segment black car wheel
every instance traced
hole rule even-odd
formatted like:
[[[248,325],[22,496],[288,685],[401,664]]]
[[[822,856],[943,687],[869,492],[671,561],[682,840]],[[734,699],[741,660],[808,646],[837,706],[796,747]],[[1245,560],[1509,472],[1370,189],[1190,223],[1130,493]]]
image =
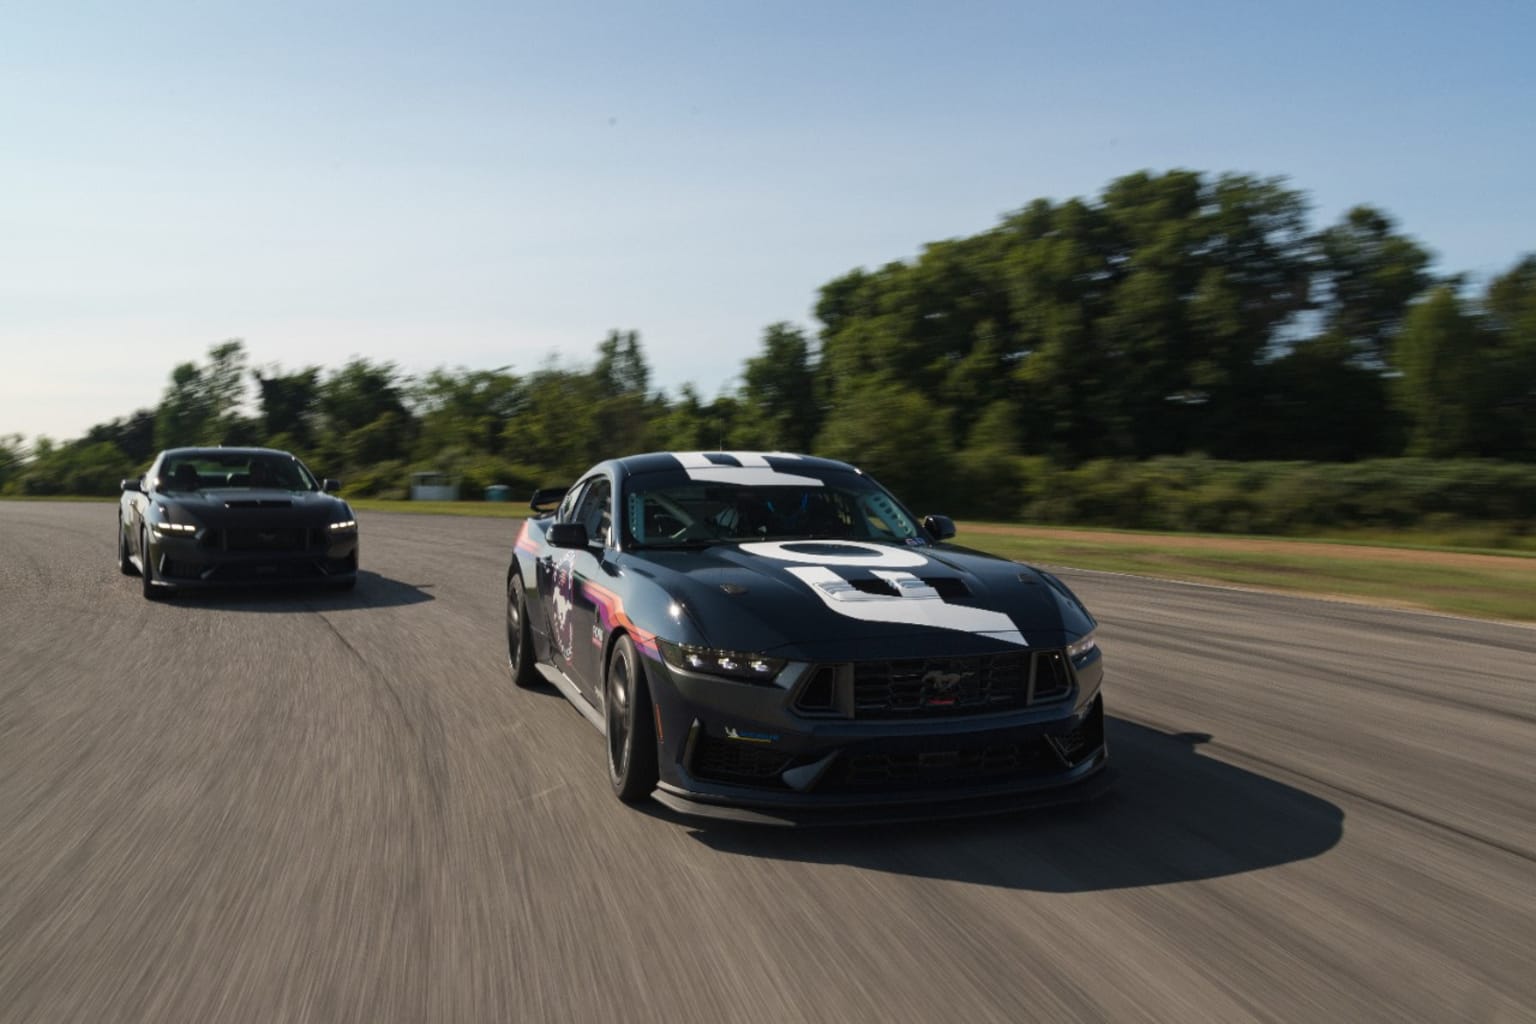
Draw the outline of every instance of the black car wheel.
[[[152,553],[149,544],[147,530],[141,530],[140,537],[140,553],[142,593],[145,598],[151,600],[158,600],[165,595],[165,589],[155,585]]]
[[[610,782],[619,798],[627,802],[635,802],[648,798],[655,786],[658,778],[656,742],[651,703],[634,645],[627,636],[621,636],[614,645],[605,679],[604,697]]]
[[[118,522],[119,527],[118,560],[119,569],[122,575],[132,576],[138,573],[131,560],[127,545],[126,532],[124,525],[120,518]]]
[[[530,629],[526,617],[526,603],[521,575],[514,569],[509,578],[506,615],[508,661],[513,683],[520,688],[532,688],[538,684],[538,676],[533,663]]]

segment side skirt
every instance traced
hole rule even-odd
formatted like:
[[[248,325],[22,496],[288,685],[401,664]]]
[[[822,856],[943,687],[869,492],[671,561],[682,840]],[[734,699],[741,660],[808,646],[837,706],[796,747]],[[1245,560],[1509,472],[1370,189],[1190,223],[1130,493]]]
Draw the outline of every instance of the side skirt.
[[[564,696],[600,734],[606,734],[606,724],[604,716],[583,696],[575,684],[562,672],[553,666],[537,661],[535,666],[542,676]]]

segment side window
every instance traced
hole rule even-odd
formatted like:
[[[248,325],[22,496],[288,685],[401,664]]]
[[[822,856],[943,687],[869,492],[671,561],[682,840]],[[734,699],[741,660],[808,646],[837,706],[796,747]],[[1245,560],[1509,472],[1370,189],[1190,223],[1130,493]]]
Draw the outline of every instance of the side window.
[[[592,543],[605,546],[609,543],[611,530],[611,485],[607,478],[601,477],[593,480],[581,497],[575,515],[575,521],[583,524]]]
[[[581,497],[589,484],[584,481],[572,486],[562,500],[555,514],[555,521],[565,523],[576,521],[575,510]]]

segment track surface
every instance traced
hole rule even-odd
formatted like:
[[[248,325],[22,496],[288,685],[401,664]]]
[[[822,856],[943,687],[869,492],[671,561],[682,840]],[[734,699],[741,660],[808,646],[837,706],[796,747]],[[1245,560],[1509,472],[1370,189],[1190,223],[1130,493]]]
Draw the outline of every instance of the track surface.
[[[110,505],[0,503],[0,1019],[7,1021],[1026,1021],[1031,1020],[1536,1021],[1536,630],[1309,600],[1067,572],[1101,619],[1118,790],[1098,804],[1019,818],[868,830],[786,831],[700,825],[622,807],[607,791],[600,738],[555,692],[515,692],[505,678],[502,585],[515,526],[506,521],[368,514],[362,519],[365,575],[353,595],[244,594],[149,603],[115,569]]]

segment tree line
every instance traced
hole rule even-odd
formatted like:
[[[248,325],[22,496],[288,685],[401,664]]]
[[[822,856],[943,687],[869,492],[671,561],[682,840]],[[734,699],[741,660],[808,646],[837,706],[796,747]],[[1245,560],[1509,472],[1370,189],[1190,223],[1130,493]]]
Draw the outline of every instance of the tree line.
[[[566,480],[601,457],[644,449],[754,448],[809,451],[856,461],[899,492],[956,509],[1014,516],[1044,466],[1064,471],[1105,459],[1121,467],[1177,457],[1342,463],[1399,458],[1536,462],[1536,255],[1483,283],[1432,273],[1430,253],[1380,210],[1360,205],[1321,229],[1310,228],[1307,198],[1282,179],[1176,170],[1119,177],[1094,198],[1037,199],[980,234],[928,244],[916,258],[849,272],[819,288],[813,333],[787,322],[766,327],[735,388],[709,398],[687,383],[671,394],[655,389],[637,331],[612,331],[585,366],[551,361],[534,370],[441,368],[413,377],[394,364],[357,357],[340,368],[259,366],[238,339],[213,346],[205,361],[176,366],[158,406],[100,425],[67,443],[0,439],[0,488],[9,493],[100,493],[143,467],[160,447],[193,443],[266,444],[296,451],[321,472],[345,477],[351,494],[399,494],[414,468],[456,472],[471,495],[492,482],[523,488]]]

